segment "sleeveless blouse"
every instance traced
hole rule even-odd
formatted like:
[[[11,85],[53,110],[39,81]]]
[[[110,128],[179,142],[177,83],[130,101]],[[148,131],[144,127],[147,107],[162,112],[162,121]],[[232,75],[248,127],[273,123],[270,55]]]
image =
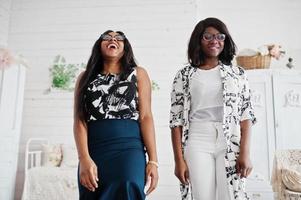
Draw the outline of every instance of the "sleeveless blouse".
[[[89,84],[85,95],[86,109],[88,113],[88,121],[92,121],[106,119],[129,119],[138,120],[139,116],[138,107],[138,101],[137,80],[136,69],[132,69],[132,70],[126,78],[125,80],[120,80],[120,75],[116,74],[98,74],[96,78],[92,81]]]

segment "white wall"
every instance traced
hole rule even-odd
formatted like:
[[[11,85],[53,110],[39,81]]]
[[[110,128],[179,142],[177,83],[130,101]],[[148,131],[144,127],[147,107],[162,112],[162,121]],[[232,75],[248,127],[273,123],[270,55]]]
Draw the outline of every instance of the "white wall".
[[[10,14],[11,0],[0,0],[0,27],[1,25],[0,34],[0,46],[7,46],[8,36],[9,26],[10,18]]]
[[[268,1],[255,0],[244,3],[238,0],[228,1],[186,0],[133,0],[123,1],[119,0],[105,1],[92,0],[88,1],[80,0],[55,0],[51,1],[29,0],[13,0],[12,5],[8,44],[14,51],[22,54],[28,59],[31,66],[27,71],[22,133],[20,145],[19,164],[16,192],[16,199],[20,199],[23,181],[24,155],[24,146],[27,139],[31,137],[46,137],[55,142],[73,143],[72,126],[72,93],[57,93],[43,94],[50,87],[49,69],[55,56],[60,54],[66,57],[67,61],[74,63],[86,62],[95,41],[104,30],[111,29],[124,31],[130,40],[139,64],[147,69],[152,79],[159,84],[161,90],[153,92],[153,111],[156,125],[158,150],[160,165],[160,179],[159,186],[151,198],[158,200],[178,199],[179,193],[176,180],[173,175],[173,159],[168,125],[169,111],[169,95],[171,82],[176,71],[186,63],[186,56],[187,42],[194,26],[198,20],[211,16],[219,17],[227,24],[239,48],[256,48],[261,45],[272,42],[282,44],[301,69],[301,59],[300,40],[301,26],[293,24],[301,17],[299,13],[301,4],[298,0],[286,1],[282,0]],[[273,67],[284,67],[286,60],[273,62]]]

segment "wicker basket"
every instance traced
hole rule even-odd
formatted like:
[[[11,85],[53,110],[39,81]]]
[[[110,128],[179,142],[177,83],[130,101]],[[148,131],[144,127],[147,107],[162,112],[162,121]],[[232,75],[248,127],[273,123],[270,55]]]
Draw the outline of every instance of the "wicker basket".
[[[254,56],[237,56],[236,58],[237,64],[245,69],[261,69],[268,68],[270,67],[271,57],[272,56],[266,55],[264,56],[258,55]]]

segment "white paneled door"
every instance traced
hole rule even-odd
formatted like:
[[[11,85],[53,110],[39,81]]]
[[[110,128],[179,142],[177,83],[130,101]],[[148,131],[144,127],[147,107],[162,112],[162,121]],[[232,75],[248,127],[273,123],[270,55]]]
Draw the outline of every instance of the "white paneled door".
[[[25,68],[20,65],[16,65],[1,71],[0,72],[0,139],[0,199],[10,200],[14,199],[15,182],[16,176],[17,166],[18,150],[20,134],[21,123],[23,103],[24,90],[25,78]]]

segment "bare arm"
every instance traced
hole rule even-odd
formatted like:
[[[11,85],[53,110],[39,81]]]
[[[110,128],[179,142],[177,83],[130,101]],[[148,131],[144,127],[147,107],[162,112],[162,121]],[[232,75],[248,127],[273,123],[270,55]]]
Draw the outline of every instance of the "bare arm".
[[[189,180],[189,173],[187,165],[185,160],[184,160],[181,143],[182,133],[182,126],[178,126],[171,129],[171,136],[173,148],[175,164],[175,169],[174,173],[179,180],[184,184],[188,184]]]
[[[244,120],[240,122],[241,139],[240,142],[240,153],[237,161],[237,165],[236,165],[238,173],[243,177],[248,177],[251,172],[253,167],[250,158],[250,153],[251,127],[251,121],[249,120]]]
[[[142,68],[141,67],[137,67],[138,87],[138,93],[139,109],[140,119],[139,119],[141,127],[142,135],[149,159],[150,160],[158,162],[157,161],[156,145],[155,140],[155,133],[153,119],[151,108],[151,86],[149,78],[146,71]]]
[[[73,126],[74,138],[76,143],[78,154],[79,161],[80,160],[90,158],[87,145],[87,128],[85,123],[80,120],[76,117],[74,117],[74,122]]]
[[[241,132],[240,150],[240,153],[243,154],[250,154],[250,150],[251,130],[251,121],[249,120],[245,120],[240,122]]]
[[[139,112],[140,117],[139,119],[144,145],[145,145],[149,160],[157,162],[158,161],[156,149],[155,134],[153,118],[151,108],[151,83],[146,71],[142,67],[137,67],[138,92]],[[146,170],[146,175],[148,178],[151,177],[151,184],[146,194],[148,194],[154,190],[156,186],[158,181],[158,177],[157,166],[152,164],[148,164]]]
[[[82,77],[83,73],[81,73],[78,78],[76,83],[74,95],[74,112],[73,116],[74,120],[73,127],[74,138],[76,143],[78,154],[79,160],[90,157],[89,154],[87,144],[87,128],[86,123],[80,120],[77,113],[76,112],[76,108],[78,103],[77,99],[79,82]]]
[[[79,119],[78,115],[76,111],[76,107],[78,103],[77,99],[79,82],[83,74],[84,73],[81,73],[78,78],[77,82],[76,83],[74,95],[74,118],[73,129],[74,137],[78,153],[78,155],[80,166],[80,173],[79,171],[80,180],[81,184],[89,189],[89,190],[94,191],[98,187],[97,182],[98,181],[97,168],[95,164],[91,158],[90,157],[87,144],[88,144],[87,137],[87,127],[86,123]]]
[[[176,163],[180,161],[184,160],[183,155],[182,149],[181,147],[182,127],[180,126],[178,126],[171,129],[171,135],[173,148],[174,156],[174,160]]]

